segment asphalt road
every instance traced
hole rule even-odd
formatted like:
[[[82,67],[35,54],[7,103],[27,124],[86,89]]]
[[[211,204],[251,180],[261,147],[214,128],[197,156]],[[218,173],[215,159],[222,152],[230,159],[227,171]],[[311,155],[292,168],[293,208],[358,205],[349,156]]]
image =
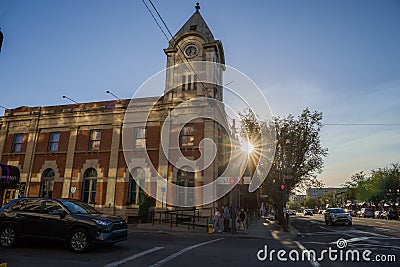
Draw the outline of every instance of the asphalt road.
[[[11,249],[0,249],[0,263],[6,262],[8,267],[21,266],[133,266],[214,266],[271,266],[269,259],[263,260],[257,259],[257,253],[267,245],[269,249],[297,249],[292,242],[282,242],[271,237],[263,239],[257,238],[236,238],[229,234],[218,234],[210,236],[192,236],[161,234],[130,233],[127,241],[108,247],[93,249],[87,253],[78,255],[66,250],[62,243],[30,241],[26,241]],[[288,264],[279,262],[276,258],[272,258],[272,266],[283,266]],[[310,266],[307,262],[290,266]],[[263,259],[264,250],[259,257]]]
[[[326,226],[322,215],[308,216],[297,215],[291,217],[292,224],[299,232],[290,240],[282,234],[279,240],[271,234],[264,238],[241,238],[228,234],[200,235],[145,233],[130,233],[128,240],[110,247],[96,248],[84,254],[75,254],[68,251],[62,243],[38,241],[21,241],[17,247],[10,249],[0,249],[0,263],[6,263],[10,266],[117,266],[192,266],[305,266],[309,267],[330,266],[400,266],[400,221],[391,221],[363,218],[354,218],[353,226],[343,225]],[[372,252],[364,258],[362,253],[368,250]],[[315,256],[308,257],[311,251],[315,251]],[[355,258],[357,250],[360,259]],[[355,254],[345,254],[349,251]],[[376,261],[378,255],[381,261]]]
[[[316,251],[316,261],[311,263],[313,267],[322,266],[400,266],[400,221],[391,221],[366,218],[353,218],[353,226],[343,225],[326,226],[323,215],[306,216],[298,215],[291,218],[292,224],[299,232],[295,242],[304,249]],[[332,259],[328,256],[329,249],[338,251],[332,253]],[[321,257],[321,252],[324,250],[328,251]],[[356,259],[358,253],[360,260]],[[322,260],[318,261],[319,256]],[[365,253],[365,259],[362,253]]]

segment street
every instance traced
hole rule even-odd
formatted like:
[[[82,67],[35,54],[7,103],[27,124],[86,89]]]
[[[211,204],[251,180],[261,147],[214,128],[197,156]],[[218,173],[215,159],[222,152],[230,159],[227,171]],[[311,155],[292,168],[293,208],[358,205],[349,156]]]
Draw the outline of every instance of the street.
[[[354,250],[358,250],[360,255],[360,260],[362,257],[362,252],[369,249],[372,253],[367,257],[374,263],[368,263],[380,266],[397,266],[400,259],[400,221],[390,220],[381,220],[369,218],[357,218],[353,217],[353,225],[349,226],[344,224],[340,225],[329,226],[325,225],[324,216],[320,214],[311,216],[296,215],[291,218],[292,224],[299,232],[296,242],[301,246],[308,250],[316,250],[318,256],[322,250],[331,248],[341,251]],[[315,262],[312,266],[340,266],[352,263],[352,265],[363,265],[367,263],[367,260],[353,261],[346,261],[345,253],[341,265],[340,262],[340,255],[338,252],[338,259],[333,261],[329,260],[326,254],[322,262]]]
[[[84,254],[75,254],[65,249],[64,244],[45,241],[22,241],[16,248],[0,250],[0,263],[6,263],[10,266],[144,266],[264,266],[282,266],[290,264],[290,266],[362,266],[366,265],[383,266],[397,266],[400,258],[400,221],[392,221],[362,218],[353,218],[353,226],[343,225],[326,226],[322,215],[304,216],[299,214],[291,217],[292,228],[291,239],[284,235],[277,239],[274,229],[266,224],[260,228],[265,234],[263,238],[225,233],[210,235],[206,234],[168,233],[153,232],[143,233],[131,231],[128,240],[110,247],[103,247],[95,248]],[[346,259],[348,250],[358,250],[360,258]],[[308,258],[306,253],[302,260],[303,250],[316,251],[315,257]],[[362,258],[362,253],[367,250],[371,251],[366,260]],[[322,253],[323,250],[330,250],[334,250],[332,255]],[[278,250],[284,250],[285,254],[279,254]],[[377,255],[381,256],[377,263]],[[340,240],[340,250],[338,240]]]
[[[87,254],[75,254],[65,249],[64,245],[52,242],[38,243],[25,241],[13,249],[0,249],[0,262],[7,262],[8,266],[107,266],[149,266],[214,266],[217,262],[219,266],[262,266],[267,263],[257,260],[257,252],[267,244],[270,248],[281,249],[290,247],[270,237],[266,239],[244,238],[233,238],[231,234],[222,234],[186,237],[182,235],[130,233],[128,241],[117,244],[111,247],[91,249]],[[275,260],[274,263],[280,266],[284,266]],[[298,266],[309,266],[307,263]]]

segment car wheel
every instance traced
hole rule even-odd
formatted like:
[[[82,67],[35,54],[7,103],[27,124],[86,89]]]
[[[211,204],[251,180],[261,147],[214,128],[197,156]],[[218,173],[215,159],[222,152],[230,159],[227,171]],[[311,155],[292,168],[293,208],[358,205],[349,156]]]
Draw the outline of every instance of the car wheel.
[[[325,221],[326,225],[329,225],[329,222],[327,220]]]
[[[0,234],[0,246],[6,248],[15,246],[17,240],[16,235],[16,231],[14,226],[5,226],[1,229]]]
[[[351,226],[352,224],[352,222],[349,222],[348,225]]]
[[[70,236],[69,241],[69,248],[75,253],[82,253],[88,250],[89,249],[90,241],[88,233],[83,229],[75,229],[77,230],[73,230]]]

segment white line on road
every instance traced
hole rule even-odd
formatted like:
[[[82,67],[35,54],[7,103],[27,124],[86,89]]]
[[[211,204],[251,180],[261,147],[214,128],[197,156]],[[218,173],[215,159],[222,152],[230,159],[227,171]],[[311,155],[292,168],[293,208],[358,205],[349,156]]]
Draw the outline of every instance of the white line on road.
[[[145,255],[159,250],[165,248],[163,247],[154,247],[154,248],[138,253],[131,256],[115,262],[110,263],[104,266],[105,267],[114,267],[123,264],[127,262],[135,259]]]
[[[179,256],[183,254],[188,251],[201,246],[215,242],[222,240],[224,239],[222,238],[218,239],[206,242],[190,246],[183,249],[165,258],[150,266],[151,267],[158,267]]]
[[[320,264],[316,261],[315,256],[316,255],[311,255],[312,258],[310,260],[311,265],[314,267],[320,267]],[[304,251],[307,250],[300,242],[296,241],[294,241],[300,249]]]

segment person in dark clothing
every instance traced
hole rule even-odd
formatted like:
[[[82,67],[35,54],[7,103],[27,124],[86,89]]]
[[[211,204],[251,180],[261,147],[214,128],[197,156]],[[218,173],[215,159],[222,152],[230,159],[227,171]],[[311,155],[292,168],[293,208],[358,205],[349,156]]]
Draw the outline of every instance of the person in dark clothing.
[[[230,232],[231,230],[231,228],[229,227],[230,217],[231,219],[229,207],[225,206],[223,206],[224,226],[224,232]]]
[[[244,210],[243,208],[242,208],[239,213],[239,217],[238,215],[240,221],[238,230],[239,230],[241,225],[242,225],[245,233],[247,233],[247,227],[246,223],[247,219],[247,214]]]

